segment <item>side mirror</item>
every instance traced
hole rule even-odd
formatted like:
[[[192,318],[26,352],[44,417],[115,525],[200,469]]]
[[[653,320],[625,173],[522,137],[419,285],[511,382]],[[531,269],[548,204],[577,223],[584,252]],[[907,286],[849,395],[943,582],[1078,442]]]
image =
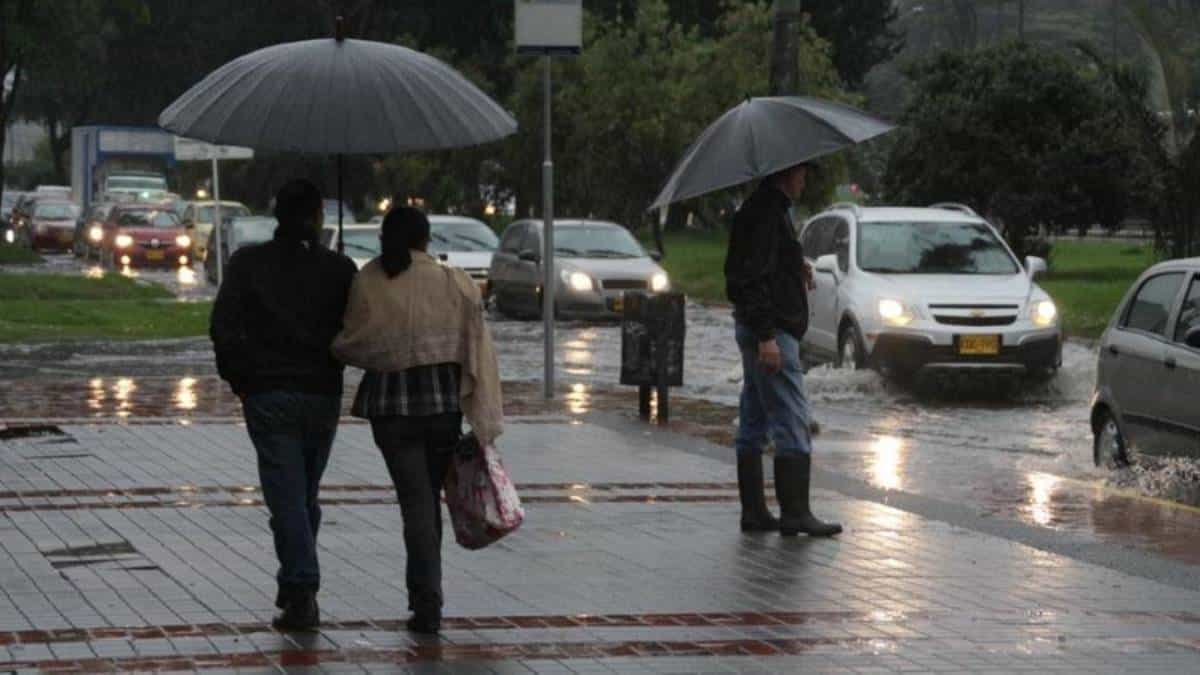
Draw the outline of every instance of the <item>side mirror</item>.
[[[1200,326],[1196,326],[1188,330],[1185,337],[1185,344],[1190,347],[1196,349],[1200,349]]]
[[[1026,270],[1031,278],[1036,278],[1046,273],[1048,269],[1046,260],[1042,258],[1034,256],[1028,256],[1025,261]]]
[[[828,274],[836,276],[836,271],[838,267],[838,258],[836,254],[828,254],[819,257],[814,264],[814,272]]]
[[[665,256],[663,252],[659,251],[650,251],[649,256],[653,261],[657,262],[661,262]]]
[[[540,254],[536,251],[528,249],[519,253],[519,259],[522,261],[536,263],[540,262]]]

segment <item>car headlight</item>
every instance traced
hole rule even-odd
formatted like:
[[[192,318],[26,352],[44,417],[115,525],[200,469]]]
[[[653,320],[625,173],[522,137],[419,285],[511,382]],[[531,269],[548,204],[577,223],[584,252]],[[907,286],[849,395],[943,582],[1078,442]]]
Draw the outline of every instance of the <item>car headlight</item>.
[[[102,241],[103,237],[103,229],[99,226],[93,226],[89,231],[89,235],[90,239],[94,242],[98,242]]]
[[[564,271],[562,275],[563,280],[571,290],[578,292],[587,292],[594,290],[594,283],[591,277],[584,273],[578,272]]]
[[[1050,300],[1043,300],[1032,303],[1031,307],[1031,319],[1036,326],[1047,327],[1054,325],[1058,316],[1056,305]]]
[[[117,248],[127,248],[133,245],[133,238],[127,234],[120,234],[115,237],[114,242]]]
[[[914,319],[914,315],[908,307],[903,303],[897,300],[891,299],[883,299],[878,302],[878,312],[881,319],[888,324],[901,327],[908,325]]]
[[[669,277],[664,273],[661,272],[656,274],[651,278],[650,287],[653,292],[666,292],[669,288]]]
[[[192,242],[191,238],[187,234],[177,236],[175,241],[177,246],[184,248],[187,248],[191,246]]]
[[[11,244],[15,243],[15,234],[13,230],[10,229],[5,231],[5,239],[6,243]]]

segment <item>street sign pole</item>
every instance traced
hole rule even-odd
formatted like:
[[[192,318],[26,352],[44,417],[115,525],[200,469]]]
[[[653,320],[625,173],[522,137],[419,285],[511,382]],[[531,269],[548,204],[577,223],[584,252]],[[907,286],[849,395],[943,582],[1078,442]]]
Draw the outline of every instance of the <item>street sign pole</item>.
[[[221,253],[222,238],[221,234],[222,224],[220,208],[219,165],[217,157],[215,153],[212,158],[212,175],[214,206],[213,212],[215,245],[216,251],[208,251],[208,255],[216,255],[217,282],[219,288],[223,281],[223,262]]]
[[[544,397],[549,400],[554,398],[555,386],[555,322],[554,309],[556,293],[556,282],[554,260],[555,248],[554,244],[553,205],[554,187],[553,183],[552,134],[551,116],[552,110],[552,57],[548,54],[543,57],[544,63],[544,138],[545,156],[542,173],[543,187],[543,305],[542,309],[543,315],[545,343],[544,368]]]

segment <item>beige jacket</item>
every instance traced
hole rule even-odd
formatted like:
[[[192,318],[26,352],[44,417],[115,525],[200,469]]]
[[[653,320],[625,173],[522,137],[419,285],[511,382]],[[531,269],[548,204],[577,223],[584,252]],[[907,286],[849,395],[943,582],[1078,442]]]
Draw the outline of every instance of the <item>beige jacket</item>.
[[[492,443],[502,432],[503,419],[502,396],[497,361],[478,288],[464,271],[443,265],[427,253],[412,251],[413,264],[407,271],[391,279],[387,277],[379,259],[372,260],[356,275],[351,290],[342,331],[332,345],[333,355],[346,364],[380,372],[398,372],[412,367],[457,362],[462,368],[460,395],[463,414],[482,443]]]

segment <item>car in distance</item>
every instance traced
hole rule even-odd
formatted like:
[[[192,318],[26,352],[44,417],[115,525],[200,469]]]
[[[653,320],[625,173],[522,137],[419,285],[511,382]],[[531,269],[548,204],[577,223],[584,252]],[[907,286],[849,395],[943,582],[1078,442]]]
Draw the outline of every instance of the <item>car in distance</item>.
[[[666,292],[670,289],[668,275],[657,263],[659,256],[648,253],[626,228],[614,223],[595,220],[566,219],[554,221],[556,290],[554,305],[556,317],[603,320],[620,318],[622,311],[622,294],[626,291]],[[497,310],[506,315],[517,317],[535,317],[541,315],[542,257],[542,221],[520,219],[507,228],[493,257],[489,275],[489,288]]]
[[[72,249],[79,213],[78,209],[72,202],[42,198],[37,200],[28,219],[28,235],[31,247],[38,250],[66,251]]]
[[[381,225],[373,224],[344,224],[344,254],[352,259],[356,266],[360,269],[380,254],[382,245],[380,239]],[[321,243],[335,252],[338,248],[338,229],[336,222],[330,225],[327,221],[322,230],[321,237]]]
[[[190,264],[191,238],[172,211],[148,204],[120,204],[113,208],[103,226],[104,232],[101,241],[101,260],[106,267],[183,267]]]
[[[493,256],[499,244],[499,239],[491,228],[481,221],[467,217],[447,215],[430,215],[431,237],[429,252],[440,257],[451,266],[464,270],[479,286],[482,294],[487,295],[487,282]]]
[[[224,222],[221,231],[220,259],[222,264],[227,265],[230,258],[238,249],[246,246],[271,240],[278,225],[275,218],[266,216],[244,216]],[[216,230],[215,228],[205,249],[210,253],[204,260],[205,273],[209,281],[214,284],[218,283]]]
[[[1062,337],[1057,307],[1033,278],[1046,270],[1045,260],[1029,256],[1022,264],[992,226],[967,207],[950,203],[927,208],[867,208],[842,203],[806,221],[799,239],[814,271],[815,289],[809,293],[810,321],[803,341],[809,358],[848,368],[872,367],[897,376],[982,375],[1022,376],[1053,373],[1061,364]]]
[[[113,203],[99,203],[92,206],[89,214],[85,217],[80,219],[75,232],[73,247],[75,255],[87,259],[99,255],[100,249],[104,234],[104,223],[112,209],[117,205]]]
[[[1196,403],[1200,394],[1200,257],[1162,262],[1145,271],[1128,291],[1100,339],[1096,390],[1091,401],[1091,423],[1095,464],[1111,468],[1128,465],[1141,455],[1200,457],[1200,409]]]
[[[180,219],[183,226],[187,230],[192,242],[191,256],[197,260],[204,260],[207,253],[207,245],[211,235],[216,214],[216,201],[193,201],[186,206]],[[234,201],[220,200],[220,213],[222,220],[230,220],[234,218],[250,216],[251,212],[244,204]]]

